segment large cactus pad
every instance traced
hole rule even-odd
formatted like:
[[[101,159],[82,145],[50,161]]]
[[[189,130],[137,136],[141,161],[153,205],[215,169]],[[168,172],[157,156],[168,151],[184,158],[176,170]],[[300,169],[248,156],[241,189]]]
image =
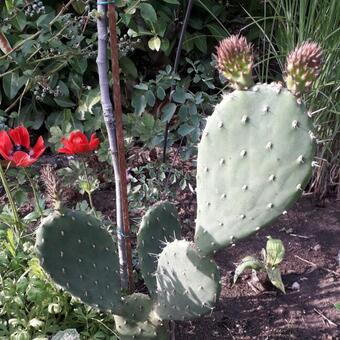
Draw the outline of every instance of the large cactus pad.
[[[196,226],[195,241],[199,249],[204,253],[212,252],[249,235],[272,221],[297,200],[310,177],[314,148],[311,120],[306,113],[304,105],[297,102],[296,97],[278,84],[254,85],[249,91],[236,91],[225,97],[208,120],[198,152],[197,189],[198,212]]]
[[[41,264],[44,269],[56,283],[87,304],[95,306],[103,310],[109,310],[115,312],[119,311],[121,303],[121,294],[118,257],[113,240],[108,232],[101,227],[100,221],[90,216],[83,212],[67,210],[61,212],[56,211],[42,222],[37,231],[36,247]]]
[[[211,311],[217,301],[220,290],[220,278],[217,266],[211,257],[201,255],[196,249],[194,244],[184,240],[176,240],[167,245],[159,256],[158,266],[156,275],[157,283],[157,298],[156,311],[162,320],[180,320],[196,318],[206,313]]]
[[[153,296],[157,288],[155,274],[157,267],[157,255],[161,252],[164,247],[165,243],[180,237],[181,227],[175,206],[169,202],[159,202],[149,209],[143,218],[137,237],[137,247],[141,271],[149,291]]]
[[[153,303],[149,296],[139,293],[135,293],[123,299],[121,315],[115,315],[114,317],[118,334],[121,340],[146,340],[150,339],[159,340],[167,340],[169,337],[167,325],[162,323],[152,310]]]

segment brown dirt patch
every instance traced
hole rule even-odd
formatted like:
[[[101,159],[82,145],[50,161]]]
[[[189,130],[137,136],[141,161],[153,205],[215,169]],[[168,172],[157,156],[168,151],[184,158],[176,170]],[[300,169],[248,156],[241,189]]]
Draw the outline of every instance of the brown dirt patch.
[[[340,339],[340,312],[336,310],[333,304],[340,299],[340,209],[339,202],[327,201],[324,207],[317,207],[311,198],[304,198],[292,209],[272,226],[263,230],[246,240],[217,254],[216,259],[221,271],[222,283],[222,290],[219,304],[211,314],[193,322],[183,322],[177,323],[177,340],[229,339]],[[268,235],[282,240],[286,249],[286,255],[281,267],[283,281],[287,291],[285,295],[269,286],[264,292],[256,291],[249,285],[250,275],[243,275],[236,285],[232,287],[232,281],[235,264],[247,255],[259,254],[266,241]],[[297,281],[300,285],[300,291],[292,290],[291,285]],[[330,323],[317,312],[323,315],[335,324]]]

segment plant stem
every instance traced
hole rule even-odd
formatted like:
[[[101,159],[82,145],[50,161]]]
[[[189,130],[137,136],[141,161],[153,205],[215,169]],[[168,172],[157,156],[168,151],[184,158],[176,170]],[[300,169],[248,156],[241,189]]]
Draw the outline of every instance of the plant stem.
[[[107,64],[107,5],[97,5],[98,16],[97,17],[98,43],[98,49],[97,64],[101,97],[102,110],[107,132],[115,180],[116,202],[116,214],[118,246],[121,282],[122,288],[128,288],[127,262],[125,236],[123,222],[121,202],[120,179],[118,162],[116,137],[113,114],[113,109],[110,97]]]
[[[84,159],[82,159],[82,161],[84,169],[84,173],[86,181],[88,185],[89,190],[86,191],[88,195],[90,206],[92,210],[93,214],[94,212],[95,217],[98,217],[93,203],[91,190],[90,187],[91,187],[88,174],[86,167],[86,163]]]
[[[177,48],[176,54],[173,71],[173,77],[177,72],[178,66],[182,48],[185,33],[190,16],[193,3],[193,0],[188,0],[188,2],[186,12],[181,31]],[[167,120],[164,133],[163,155],[163,163],[167,162],[166,161],[166,157],[167,145],[169,129],[169,123]],[[169,102],[173,101],[172,100],[172,98],[175,87],[175,85],[173,82],[170,89]]]
[[[15,222],[15,231],[17,236],[19,237],[19,231],[21,227],[21,223],[17,210],[17,208],[10,190],[8,183],[6,179],[5,172],[4,173],[1,163],[0,166],[0,178],[2,182],[4,188],[8,199],[14,216]]]
[[[123,226],[124,228],[125,236],[130,235],[130,227],[129,214],[127,190],[126,167],[123,126],[122,117],[123,115],[122,110],[121,97],[120,78],[119,59],[118,52],[119,48],[117,40],[116,23],[116,14],[115,5],[111,4],[108,7],[109,24],[110,34],[111,59],[112,67],[113,93],[114,111],[118,157],[118,161],[120,180],[120,187],[122,203]],[[132,259],[131,242],[128,236],[125,240],[126,245],[127,269],[129,285],[130,290],[133,291],[133,276]]]
[[[26,168],[23,168],[26,176],[29,181],[33,192],[36,205],[36,207],[41,217],[43,216],[43,212],[42,208],[41,208],[39,203],[39,199],[35,185],[33,181]]]

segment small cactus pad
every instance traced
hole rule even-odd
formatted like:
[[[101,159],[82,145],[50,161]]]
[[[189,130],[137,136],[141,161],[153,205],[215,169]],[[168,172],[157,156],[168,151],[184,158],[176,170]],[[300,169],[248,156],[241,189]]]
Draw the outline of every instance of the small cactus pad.
[[[196,223],[195,242],[201,252],[210,253],[247,236],[265,226],[281,214],[299,198],[311,175],[314,147],[312,122],[305,111],[304,105],[290,92],[279,84],[254,85],[249,91],[236,91],[226,96],[208,119],[198,150],[197,191],[198,214]]]
[[[167,245],[161,253],[159,258],[156,276],[157,282],[157,301],[155,309],[160,318],[164,320],[177,320],[192,319],[200,316],[212,310],[218,298],[220,290],[220,278],[218,269],[213,259],[207,256],[201,255],[196,249],[194,244],[185,240],[176,240]]]
[[[121,303],[121,294],[118,257],[115,245],[108,231],[102,228],[99,220],[83,212],[65,209],[63,212],[55,211],[41,223],[37,231],[36,246],[37,251],[41,264],[44,269],[57,284],[68,291],[73,295],[89,305],[95,306],[102,310],[107,310],[115,312],[119,311]]]
[[[137,237],[137,247],[141,271],[147,286],[151,295],[154,295],[157,289],[156,279],[154,275],[157,268],[157,255],[160,254],[166,242],[167,242],[180,238],[181,227],[175,206],[169,202],[159,202],[149,209],[143,218]]]
[[[152,309],[153,303],[149,296],[140,293],[136,293],[123,298],[122,309],[120,315],[115,315],[114,317],[116,325],[116,329],[120,339],[123,340],[140,340],[144,339],[165,340],[169,339],[167,328],[159,319],[154,317],[154,313]]]

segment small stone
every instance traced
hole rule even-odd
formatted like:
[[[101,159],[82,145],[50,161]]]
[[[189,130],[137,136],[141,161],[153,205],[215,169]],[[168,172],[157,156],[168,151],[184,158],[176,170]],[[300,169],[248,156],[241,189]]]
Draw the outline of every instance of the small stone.
[[[300,284],[298,282],[294,282],[291,287],[292,290],[296,290],[299,291],[300,289]]]
[[[320,251],[321,249],[321,248],[320,244],[316,244],[313,248],[314,251]]]
[[[284,308],[282,307],[280,307],[276,310],[277,314],[282,315],[284,312]]]

